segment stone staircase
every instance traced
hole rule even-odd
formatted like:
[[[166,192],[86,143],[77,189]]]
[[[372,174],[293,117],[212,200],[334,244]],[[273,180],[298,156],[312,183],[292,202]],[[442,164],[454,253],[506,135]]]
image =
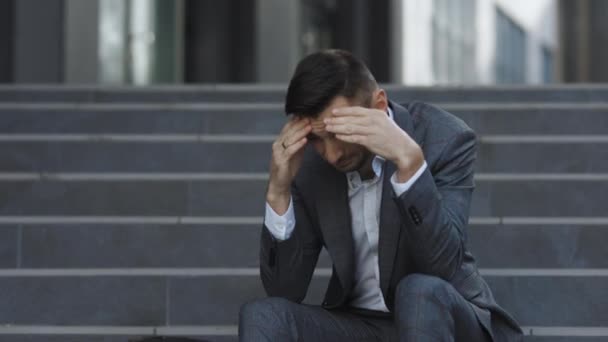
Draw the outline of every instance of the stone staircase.
[[[235,341],[239,304],[264,295],[258,275],[258,247],[271,142],[285,120],[282,110],[284,86],[219,85],[215,86],[130,88],[35,86],[0,86],[0,341],[127,341],[141,336],[162,335],[196,336],[215,341]],[[479,143],[475,192],[469,229],[471,248],[497,299],[524,327],[527,341],[560,341],[591,342],[608,340],[608,206],[605,201],[608,197],[608,86],[579,86],[476,88],[409,88],[386,86],[391,99],[401,102],[419,100],[435,103],[464,119],[477,132]],[[306,301],[319,304],[330,272],[329,256],[323,254]]]

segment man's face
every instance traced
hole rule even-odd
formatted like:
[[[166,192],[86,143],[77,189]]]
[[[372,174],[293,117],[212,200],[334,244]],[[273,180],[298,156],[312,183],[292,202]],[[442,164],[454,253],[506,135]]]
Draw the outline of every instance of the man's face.
[[[360,145],[345,142],[336,138],[334,134],[326,131],[323,120],[332,116],[332,110],[336,108],[352,106],[353,104],[348,101],[345,97],[339,96],[334,98],[327,108],[316,118],[311,118],[312,131],[307,137],[310,144],[312,144],[316,150],[325,160],[339,171],[345,173],[359,170],[368,162],[370,161],[373,156],[366,148]]]

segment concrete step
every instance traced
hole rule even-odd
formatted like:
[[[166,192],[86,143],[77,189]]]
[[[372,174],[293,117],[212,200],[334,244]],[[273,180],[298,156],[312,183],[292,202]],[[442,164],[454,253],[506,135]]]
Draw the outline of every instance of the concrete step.
[[[584,336],[558,336],[552,335],[550,336],[525,336],[524,339],[525,342],[602,342],[606,341],[607,336],[590,336],[592,337]]]
[[[232,325],[237,323],[239,306],[243,303],[264,295],[256,268],[248,275],[235,275],[223,274],[198,276],[188,269],[183,275],[154,276],[102,275],[90,275],[16,276],[5,276],[0,283],[0,299],[3,305],[0,309],[0,323],[5,324],[20,325],[123,326],[150,326],[173,325],[177,326],[220,325]],[[511,312],[523,326],[571,327],[575,326],[594,327],[608,325],[608,297],[602,295],[608,285],[608,278],[605,271],[599,275],[570,276],[568,270],[557,272],[565,275],[534,276],[486,275],[486,279],[490,285],[498,302]],[[306,302],[316,304],[320,303],[327,284],[328,275],[314,277]]]
[[[45,141],[29,142],[0,142],[0,172],[194,172],[267,172],[271,154],[271,142],[274,137],[269,137],[262,141],[242,141],[248,137],[234,137],[233,141],[219,142],[198,142],[194,141],[176,142],[124,142],[84,141],[62,142]],[[546,143],[510,142],[506,143],[480,140],[476,165],[476,172],[481,173],[493,172],[508,173],[599,173],[608,171],[608,134],[605,141],[572,143],[567,141]]]
[[[4,335],[0,337],[5,337],[7,341],[16,342],[80,342],[84,341],[91,342],[138,342],[140,337],[132,335],[117,336],[108,332],[107,335],[103,335],[103,332],[98,332],[98,335],[63,335],[59,334],[51,335],[40,334],[22,335]],[[561,329],[557,328],[551,328],[551,336],[538,336],[528,335],[524,337],[524,342],[605,342],[606,336],[579,336],[561,335]],[[202,336],[187,336],[193,338],[197,338],[205,341],[216,342],[237,342],[239,338],[235,335],[229,336],[200,335]],[[552,331],[556,331],[558,335],[554,335]],[[585,328],[580,329],[585,331]],[[111,329],[106,330],[111,331]]]
[[[6,134],[25,133],[82,133],[100,134],[107,133],[124,134],[128,133],[149,134],[278,134],[286,120],[281,103],[240,104],[231,103],[215,104],[130,104],[88,104],[84,105],[68,104],[0,104],[0,133]],[[441,107],[459,116],[471,126],[479,135],[496,134],[605,134],[608,126],[608,104],[543,103],[537,104],[516,103],[456,104],[445,103]]]
[[[476,258],[480,267],[491,268],[604,268],[608,263],[608,250],[598,241],[605,241],[608,237],[608,226],[600,225],[591,225],[582,223],[576,224],[565,223],[559,224],[530,224],[478,225],[470,225],[469,230],[469,239],[472,252]]]
[[[592,173],[608,171],[608,145],[600,140],[593,142],[578,142],[568,141],[566,137],[562,137],[561,143],[559,137],[551,142],[516,142],[516,137],[511,142],[503,143],[495,141],[484,141],[483,136],[478,150],[478,158],[476,162],[476,172],[499,172],[508,173],[512,172],[533,173]]]
[[[118,335],[112,334],[112,329],[104,329],[108,331],[105,336],[103,327],[99,328],[96,335],[76,334],[63,335],[61,334],[38,334],[40,333],[30,334],[26,333],[19,335],[10,334],[0,335],[0,341],[21,342],[99,342],[139,342],[147,335],[139,335],[135,333],[128,335]],[[179,336],[182,337],[189,337],[193,339],[197,339],[202,341],[217,342],[238,342],[238,338],[236,335],[228,336],[203,335],[201,336]],[[155,327],[151,327],[146,331],[153,331]],[[152,337],[154,335],[148,335],[148,337]]]
[[[169,224],[135,223],[60,224],[51,222],[34,224],[8,224],[1,226],[0,233],[1,268],[21,267],[38,269],[69,268],[124,268],[147,267],[165,268],[178,267],[257,267],[259,258],[259,240],[262,218],[251,218],[257,223],[245,224],[225,218],[225,223],[208,224]],[[499,224],[500,218],[482,220],[473,216],[468,229],[469,243],[480,267],[489,268],[608,268],[608,253],[604,241],[608,241],[608,219],[604,219],[604,224],[556,222],[552,224],[530,222],[526,224]],[[323,250],[319,262],[320,267],[331,267],[331,259]]]
[[[21,342],[103,342],[138,342],[142,340],[143,336],[133,335],[115,335],[108,332],[108,336],[103,334],[103,327],[97,335],[66,335],[56,334],[52,335],[38,334],[8,335],[0,335],[0,341]],[[183,336],[202,341],[217,342],[238,342],[238,336],[205,336]],[[153,328],[149,328],[148,330],[153,330]]]
[[[219,84],[214,85],[179,86],[123,87],[88,86],[27,85],[23,86],[0,86],[0,101],[7,102],[132,102],[243,102],[283,102],[287,84],[263,85],[237,85]],[[608,87],[601,85],[514,86],[472,87],[405,87],[401,85],[385,84],[381,86],[388,92],[390,98],[406,101],[413,99],[428,101],[486,102],[586,102],[605,101],[608,97]]]
[[[151,333],[182,331],[183,327],[230,327],[233,336],[197,335],[213,341],[236,341],[234,334],[238,307],[247,300],[264,295],[257,274],[257,254],[270,142],[284,123],[283,105],[285,85],[265,86],[216,86],[127,88],[31,86],[0,88],[0,304],[0,341],[125,341],[142,333],[117,333],[117,328],[140,327]],[[608,331],[589,336],[587,328],[607,326],[608,304],[602,295],[608,284],[608,253],[602,244],[608,233],[603,197],[608,189],[607,161],[608,93],[607,86],[466,88],[408,88],[388,86],[391,99],[401,101],[420,100],[438,104],[463,118],[477,133],[481,143],[477,168],[478,176],[469,231],[471,247],[499,302],[526,327],[526,341],[601,341],[608,339]],[[307,302],[318,303],[325,288],[330,260],[324,252],[319,263],[322,268],[314,281]],[[16,325],[35,327],[12,335],[5,330]],[[73,331],[79,327],[100,327],[102,331],[81,330],[80,336]],[[41,333],[36,326],[66,329]]]
[[[226,143],[180,142],[157,143],[142,142],[110,143],[90,141],[86,142],[0,142],[0,172],[57,172],[61,171],[68,172],[268,172],[271,150],[271,142],[230,142]]]
[[[242,175],[218,174],[187,175],[174,178],[163,175],[145,180],[140,174],[133,176],[120,174],[113,178],[98,175],[79,177],[68,176],[59,178],[48,176],[48,181],[3,179],[0,183],[0,215],[93,215],[128,216],[259,216],[263,212],[266,178],[265,174],[248,174]],[[557,178],[545,180],[536,177],[515,179],[499,175],[493,179],[478,179],[471,210],[471,216],[604,216],[606,212],[603,200],[608,192],[608,183],[605,175],[596,179]]]

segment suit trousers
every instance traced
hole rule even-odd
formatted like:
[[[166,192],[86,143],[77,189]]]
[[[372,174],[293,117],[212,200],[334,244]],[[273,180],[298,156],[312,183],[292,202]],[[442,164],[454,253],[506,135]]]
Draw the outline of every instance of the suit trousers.
[[[334,310],[327,310],[319,306],[295,303],[283,298],[271,297],[250,302],[241,307],[239,322],[239,340],[245,342],[304,341],[329,341],[333,342],[348,341],[465,341],[480,342],[491,341],[490,336],[478,321],[471,304],[467,301],[447,282],[436,277],[419,274],[412,274],[401,280],[397,289],[393,315],[353,308],[346,308]]]

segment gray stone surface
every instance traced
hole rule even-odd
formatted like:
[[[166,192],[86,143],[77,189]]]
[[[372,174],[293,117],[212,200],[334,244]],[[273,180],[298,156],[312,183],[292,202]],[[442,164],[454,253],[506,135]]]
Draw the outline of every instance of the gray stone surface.
[[[604,181],[576,181],[556,180],[549,181],[478,181],[472,204],[471,215],[476,216],[519,216],[532,217],[557,216],[561,217],[566,216],[606,216],[606,208],[603,201],[608,190],[608,183]]]
[[[266,180],[261,180],[141,181],[0,181],[0,215],[113,215],[174,216],[257,216],[263,215]],[[549,181],[477,181],[471,211],[471,216],[604,216],[606,212],[603,199],[608,191],[608,183],[601,181],[575,181],[553,180]]]
[[[268,172],[272,142],[250,143],[199,143],[195,142],[155,143],[123,143],[79,142],[59,143],[36,142],[38,143],[0,143],[0,172],[37,172],[41,171],[50,172],[181,172]]]
[[[607,277],[486,277],[494,291],[497,301],[510,311],[522,325],[531,326],[605,326],[608,322],[607,304],[605,297],[597,297],[608,284]],[[231,277],[207,279],[194,277],[171,281],[170,320],[171,324],[208,324],[236,324],[239,306],[242,302],[264,295],[258,279],[254,277]],[[311,286],[308,299],[310,303],[319,303],[325,289],[325,282]],[[198,297],[198,301],[192,299]]]
[[[198,110],[173,110],[159,109],[149,106],[143,109],[132,109],[118,110],[112,107],[81,109],[73,105],[67,107],[53,108],[40,107],[30,108],[5,108],[0,106],[0,132],[5,133],[113,133],[121,134],[130,133],[165,133],[196,134],[200,132],[205,118]]]
[[[487,172],[508,173],[512,172],[535,173],[603,173],[608,172],[608,144],[604,143],[557,143],[544,144],[535,143],[491,144],[479,144],[478,157],[476,165],[476,172]]]
[[[38,133],[49,134],[277,134],[285,121],[282,109],[284,87],[205,86],[201,87],[117,89],[93,87],[0,87],[0,134]],[[258,276],[189,276],[171,277],[130,276],[8,277],[0,278],[0,324],[75,326],[142,326],[235,324],[239,306],[245,301],[265,295]],[[260,225],[106,224],[40,224],[20,226],[0,225],[0,268],[8,270],[18,266],[35,269],[120,268],[257,267]],[[4,181],[0,181],[0,215],[221,216],[263,216],[264,180],[198,181]],[[118,143],[97,141],[85,142],[0,143],[0,172],[267,172],[270,143]],[[608,124],[608,105],[589,105],[594,102],[608,103],[608,86],[536,88],[523,87],[455,89],[451,88],[389,88],[390,98],[399,102],[421,100],[432,103],[462,103],[444,107],[464,119],[481,138],[493,134],[532,134],[605,135]],[[476,225],[469,226],[470,245],[482,268],[608,268],[608,251],[604,246],[608,232],[605,225]],[[608,286],[608,276],[495,276],[487,278],[498,301],[525,326],[608,326],[608,303],[603,294]],[[606,216],[604,200],[608,187],[605,181],[499,181],[478,180],[471,211],[471,216]],[[564,144],[480,144],[477,173],[602,173],[608,170],[606,143]],[[129,336],[94,336],[0,335],[0,341],[127,341]],[[607,337],[527,336],[526,342],[597,342]],[[326,287],[327,276],[314,279],[307,302],[319,303]],[[203,103],[228,103],[233,107],[241,101],[259,104],[245,109],[214,108]],[[49,102],[64,103],[54,110],[49,106],[13,105],[8,102],[24,104]],[[319,267],[330,267],[330,258],[323,252]],[[209,337],[213,341],[237,341],[236,337]],[[484,101],[501,105],[478,105]]]
[[[493,109],[487,109],[482,107],[475,109],[452,109],[447,106],[442,107],[464,120],[478,135],[497,134],[541,134],[545,135],[560,134],[605,134],[608,126],[606,111],[604,106],[596,108],[579,108],[575,106],[570,108],[525,108],[514,110],[497,108]]]
[[[260,85],[253,85],[249,86],[237,85],[164,87],[128,88],[80,87],[82,88],[66,87],[31,86],[16,88],[0,87],[0,101],[9,102],[23,101],[30,102],[70,101],[87,102],[212,102],[230,102],[234,101],[253,102],[283,101],[287,84],[274,86]],[[604,86],[583,86],[561,85],[550,88],[544,87],[515,86],[498,89],[493,87],[449,88],[407,87],[391,85],[383,85],[390,97],[403,101],[414,99],[429,101],[456,102],[512,102],[516,101],[525,102],[604,102],[608,96],[608,89]]]
[[[115,336],[111,335],[107,336],[77,335],[26,335],[4,335],[0,337],[0,341],[18,342],[99,342],[138,342],[138,337],[128,336]],[[569,336],[524,336],[524,342],[605,342],[606,337],[591,337]],[[192,338],[197,338],[211,342],[238,342],[238,336],[192,336]]]
[[[0,337],[0,341],[20,342],[103,342],[139,342],[138,337],[128,336],[114,336],[70,335],[29,335],[25,336],[21,335],[4,335]],[[605,342],[607,337],[591,337],[569,336],[524,336],[524,342]],[[192,336],[192,338],[197,338],[211,342],[238,342],[238,336]]]
[[[109,268],[132,267],[250,267],[258,265],[257,259],[259,239],[259,234],[250,234],[260,230],[261,225],[238,227],[230,226],[221,226],[205,227],[172,225],[98,226],[69,225],[63,226],[29,226],[24,228],[23,239],[23,267],[30,268]],[[226,248],[233,245],[239,248]],[[244,239],[243,233],[250,240]]]
[[[89,102],[94,100],[90,92],[76,91],[70,91],[55,89],[43,89],[29,90],[21,88],[21,89],[12,88],[12,86],[5,85],[0,91],[0,102],[17,103],[23,103],[44,102],[48,103],[57,102]]]
[[[519,87],[518,86],[500,89],[491,87],[481,88],[462,88],[458,89],[433,87],[434,88],[414,87],[408,88],[392,87],[388,87],[388,93],[390,97],[399,101],[407,101],[418,100],[432,102],[469,102],[473,103],[484,102],[504,102],[508,103],[519,102],[563,102],[580,103],[591,102],[605,102],[608,97],[608,92],[604,86],[594,88],[559,86],[554,88],[540,87]]]
[[[0,268],[12,268],[17,267],[18,254],[19,232],[19,226],[8,225],[6,226],[0,225]]]
[[[188,215],[188,210],[193,201],[189,201],[190,184],[186,182],[126,182],[117,182],[0,182],[0,214],[5,215],[114,215],[179,216]],[[201,214],[214,212],[203,207],[196,207]],[[206,198],[204,193],[199,195],[212,202],[213,198]],[[217,196],[221,189],[215,189]],[[205,192],[204,185],[199,190]],[[215,212],[220,213],[216,205]],[[258,189],[257,194],[262,190]]]
[[[187,172],[267,172],[271,153],[271,142],[219,143],[185,142],[159,142],[155,143],[143,142],[91,142],[0,142],[0,172]],[[586,143],[557,143],[544,144],[518,143],[504,144],[480,143],[476,168],[477,173],[554,173],[600,173],[608,171],[608,144]]]
[[[520,324],[527,326],[565,326],[604,327],[608,325],[608,312],[604,312],[608,307],[608,297],[603,295],[608,285],[608,277],[486,277],[495,297],[502,306],[516,317]]]
[[[211,134],[278,134],[286,119],[280,104],[265,105],[259,108],[245,108],[219,109],[207,106],[175,106],[137,108],[132,106],[105,106],[57,108],[29,108],[0,106],[0,133],[117,133],[194,134],[198,133]],[[608,126],[608,105],[593,107],[579,107],[573,106],[561,107],[550,104],[531,108],[525,107],[511,108],[507,105],[494,106],[456,107],[448,105],[441,107],[460,117],[480,135],[495,134],[605,134]]]
[[[0,282],[0,324],[25,325],[87,325],[91,326],[108,325],[140,326],[165,324],[165,302],[166,285],[164,278],[131,277],[3,277]]]
[[[0,341],[13,342],[140,342],[143,336],[96,335],[40,335],[0,335]],[[238,342],[238,336],[193,336],[190,338],[196,338],[202,341],[217,342]]]
[[[197,277],[185,278],[171,278],[169,285],[170,302],[169,309],[169,325],[189,325],[212,324],[222,325],[229,324],[237,324],[239,308],[242,304],[257,298],[262,298],[266,296],[259,277],[233,277],[228,276],[208,278]],[[304,302],[315,305],[321,305],[329,277],[315,277],[311,283],[307,296]]]
[[[595,337],[575,336],[525,336],[524,341],[527,342],[605,342],[608,338],[608,336]]]
[[[96,102],[124,103],[133,102],[201,102],[212,103],[251,102],[255,103],[266,102],[283,102],[285,98],[284,90],[280,91],[253,91],[249,90],[241,91],[204,91],[193,89],[184,91],[168,92],[164,90],[160,91],[151,90],[140,92],[119,92],[108,90],[95,92],[93,96]]]
[[[0,341],[21,342],[137,342],[140,337],[136,336],[104,335],[56,335],[34,334],[29,334],[25,335],[0,335]]]
[[[23,230],[22,267],[27,268],[112,268],[135,267],[257,267],[259,263],[259,236],[262,228],[260,224],[235,226],[227,225],[211,225],[207,226],[183,225],[87,226],[79,225],[51,226],[47,225],[25,226]],[[323,251],[321,258],[320,265],[327,267],[331,265],[328,255]]]
[[[23,227],[22,250],[22,268],[101,268],[148,267],[258,267],[258,248],[261,225],[250,225],[28,225]],[[608,229],[603,226],[549,225],[470,225],[468,229],[471,250],[482,268],[608,268],[608,251],[604,243],[608,238]],[[331,267],[331,258],[323,251],[319,263],[319,267]],[[7,248],[12,249],[12,259],[5,259],[14,261],[15,240],[6,241]],[[6,267],[14,267],[14,262]]]
[[[608,238],[608,230],[606,226],[562,225],[513,225],[483,226],[469,226],[469,238],[471,249],[477,260],[479,267],[488,268],[608,268],[608,250],[605,245]]]

